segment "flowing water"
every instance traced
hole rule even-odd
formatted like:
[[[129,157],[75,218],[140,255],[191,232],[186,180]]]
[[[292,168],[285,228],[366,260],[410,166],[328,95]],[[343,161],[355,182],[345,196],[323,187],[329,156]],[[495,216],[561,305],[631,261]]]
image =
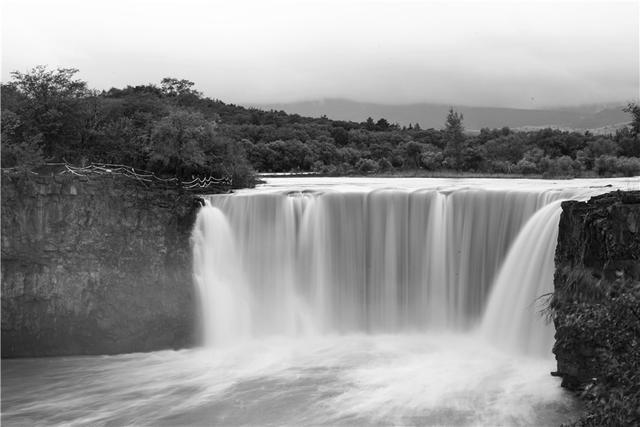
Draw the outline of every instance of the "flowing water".
[[[627,180],[587,181],[277,178],[256,189],[209,197],[195,224],[192,237],[194,278],[202,306],[205,345],[200,349],[111,356],[2,360],[2,423],[8,425],[318,425],[557,425],[577,415],[577,404],[548,373],[555,368],[551,352],[553,329],[539,314],[546,294],[552,290],[553,260],[561,200],[582,198],[612,190],[605,183],[621,188],[639,183]]]

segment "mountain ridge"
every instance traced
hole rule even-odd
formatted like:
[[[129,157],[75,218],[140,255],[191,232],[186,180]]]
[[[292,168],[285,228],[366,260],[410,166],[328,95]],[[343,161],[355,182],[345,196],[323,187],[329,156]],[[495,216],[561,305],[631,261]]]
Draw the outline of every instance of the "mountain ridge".
[[[391,122],[406,126],[417,123],[423,128],[442,128],[449,108],[453,108],[463,114],[465,128],[469,130],[478,130],[485,127],[492,128],[501,128],[506,126],[517,129],[550,127],[571,130],[615,129],[629,122],[628,114],[622,111],[624,104],[610,103],[551,108],[527,109],[500,107],[485,107],[442,104],[438,103],[384,104],[356,101],[340,98],[324,98],[326,99],[283,103],[262,103],[250,104],[254,108],[280,110],[293,114],[311,117],[326,116],[331,119],[361,122],[372,116],[374,120],[384,118]]]

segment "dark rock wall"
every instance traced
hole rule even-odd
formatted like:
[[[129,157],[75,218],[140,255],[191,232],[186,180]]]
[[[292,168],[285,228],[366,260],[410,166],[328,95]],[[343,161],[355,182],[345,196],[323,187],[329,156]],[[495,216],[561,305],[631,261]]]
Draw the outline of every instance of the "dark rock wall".
[[[608,355],[606,360],[602,356],[603,352],[612,352],[610,337],[606,334],[616,333],[605,320],[614,318],[610,311],[627,309],[621,305],[616,309],[617,297],[630,289],[638,289],[640,277],[640,191],[622,192],[618,191],[591,198],[588,202],[567,201],[562,204],[563,209],[555,258],[556,270],[554,281],[555,293],[551,304],[556,330],[556,342],[554,349],[557,361],[557,374],[563,377],[563,386],[577,391],[600,376],[609,367],[602,366],[602,362],[616,356]],[[628,317],[633,321],[634,317],[632,312]],[[598,318],[598,324],[589,324]],[[585,336],[577,336],[589,331]],[[621,316],[625,313],[613,313]]]
[[[185,347],[194,343],[195,297],[191,274],[190,232],[197,210],[191,195],[174,188],[153,186],[123,176],[94,176],[87,178],[67,175],[42,177],[32,175],[3,173],[1,203],[2,357],[121,353]]]

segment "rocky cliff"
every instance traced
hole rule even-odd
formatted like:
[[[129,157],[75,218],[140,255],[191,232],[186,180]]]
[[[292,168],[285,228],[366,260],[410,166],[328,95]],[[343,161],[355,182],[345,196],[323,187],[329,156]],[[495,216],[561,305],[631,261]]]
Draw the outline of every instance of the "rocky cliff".
[[[555,290],[551,305],[556,331],[555,353],[557,361],[557,375],[563,377],[563,387],[582,392],[588,403],[588,413],[581,421],[582,425],[629,425],[640,421],[640,302],[640,191],[622,192],[618,191],[594,197],[587,202],[568,201],[563,203],[556,257]]]
[[[194,342],[195,301],[191,275],[190,231],[196,212],[193,196],[176,188],[153,186],[122,176],[104,176],[81,177],[68,175],[48,176],[3,173],[1,201],[2,307],[2,357],[86,354],[106,354],[186,347]]]

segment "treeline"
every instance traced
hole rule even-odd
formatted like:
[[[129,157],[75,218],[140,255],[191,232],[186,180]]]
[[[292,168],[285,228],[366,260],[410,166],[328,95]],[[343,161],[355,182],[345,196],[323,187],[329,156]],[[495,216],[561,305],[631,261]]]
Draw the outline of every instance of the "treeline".
[[[253,170],[240,144],[219,131],[220,116],[209,105],[217,104],[193,89],[192,81],[164,78],[159,86],[147,85],[99,92],[88,88],[87,83],[76,78],[77,69],[62,69],[52,70],[39,66],[27,73],[13,72],[11,82],[2,85],[2,167],[24,167],[33,168],[46,162],[66,162],[78,165],[85,165],[93,162],[121,164],[149,171],[161,176],[175,176],[188,179],[194,176],[232,177],[234,187],[253,186]]]
[[[460,172],[554,176],[640,175],[640,107],[632,103],[627,107],[632,125],[605,136],[548,129],[526,132],[508,129],[482,129],[478,135],[468,135],[463,128],[463,116],[452,110],[444,121],[444,129],[422,129],[417,123],[403,128],[382,118],[376,121],[370,118],[363,123],[304,117],[279,111],[265,111],[228,104],[202,96],[190,81],[166,78],[158,85],[131,86],[99,92],[90,90],[86,83],[75,77],[76,69],[50,70],[42,66],[25,73],[13,72],[11,81],[2,85],[2,167],[33,166],[46,161],[65,161],[77,164],[92,162],[121,163],[148,170],[161,175],[233,177],[235,186],[248,186],[253,180],[253,172],[315,172],[331,175],[391,173],[406,171]]]

